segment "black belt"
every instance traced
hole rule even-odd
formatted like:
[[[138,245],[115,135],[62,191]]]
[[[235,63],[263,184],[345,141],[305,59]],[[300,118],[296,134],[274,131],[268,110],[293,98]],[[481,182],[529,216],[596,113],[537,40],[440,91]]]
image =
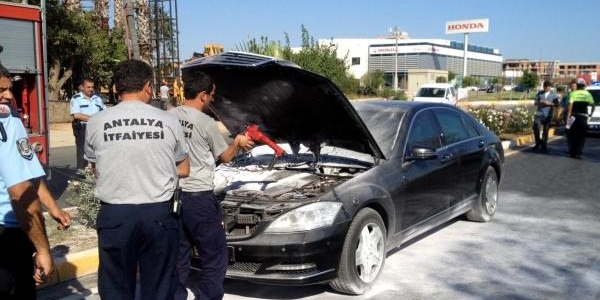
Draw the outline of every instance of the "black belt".
[[[213,190],[209,190],[207,191],[189,192],[181,191],[182,195],[191,196],[202,196],[209,195],[213,194]]]

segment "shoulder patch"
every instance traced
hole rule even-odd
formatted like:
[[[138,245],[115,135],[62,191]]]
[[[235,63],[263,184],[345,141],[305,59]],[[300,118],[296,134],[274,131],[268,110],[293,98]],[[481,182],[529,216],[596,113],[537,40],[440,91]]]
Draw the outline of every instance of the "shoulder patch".
[[[6,118],[10,116],[11,116],[11,110],[9,106],[3,103],[4,104],[0,104],[0,118]]]
[[[74,99],[82,97],[81,96],[81,94],[77,93],[79,94],[75,94],[72,98]]]
[[[27,138],[22,138],[16,141],[16,142],[19,153],[22,157],[30,161],[33,157],[33,151],[32,147]]]

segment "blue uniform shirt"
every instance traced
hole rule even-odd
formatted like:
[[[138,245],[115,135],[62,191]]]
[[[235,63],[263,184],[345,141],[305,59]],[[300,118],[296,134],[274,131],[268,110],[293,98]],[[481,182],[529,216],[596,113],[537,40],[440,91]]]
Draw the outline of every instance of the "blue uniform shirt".
[[[102,98],[96,95],[92,95],[89,99],[81,92],[76,94],[71,98],[70,105],[70,114],[72,115],[76,113],[79,113],[91,116],[106,108],[105,104],[103,102]]]
[[[28,139],[27,134],[20,119],[12,116],[7,116],[0,114],[0,122],[3,127],[3,133],[0,137],[0,225],[7,227],[18,227],[17,219],[12,210],[11,203],[7,188],[17,184],[32,179],[39,178],[45,175],[44,171],[35,154]]]

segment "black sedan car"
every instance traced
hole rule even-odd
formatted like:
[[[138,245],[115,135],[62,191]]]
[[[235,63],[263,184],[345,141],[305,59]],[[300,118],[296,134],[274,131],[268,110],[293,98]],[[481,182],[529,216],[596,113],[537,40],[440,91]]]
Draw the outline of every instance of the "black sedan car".
[[[244,132],[249,124],[255,124],[286,152],[282,155],[265,145],[256,147],[250,152],[240,154],[233,163],[219,165],[215,177],[215,192],[222,201],[230,264],[226,277],[268,284],[302,285],[328,282],[337,291],[349,294],[361,294],[367,291],[382,273],[387,253],[404,243],[451,219],[464,214],[472,221],[489,221],[496,210],[504,156],[500,139],[462,110],[445,104],[399,101],[379,101],[349,102],[336,86],[324,77],[304,70],[290,62],[251,54],[230,52],[187,62],[182,69],[184,76],[194,76],[198,70],[211,75],[217,85],[215,101],[211,105],[211,112],[234,134]]]

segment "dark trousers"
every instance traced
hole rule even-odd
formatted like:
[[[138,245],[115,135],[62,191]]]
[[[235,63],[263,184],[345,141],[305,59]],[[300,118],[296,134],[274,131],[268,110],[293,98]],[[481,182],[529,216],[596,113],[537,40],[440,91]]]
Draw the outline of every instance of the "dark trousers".
[[[223,284],[227,268],[228,260],[226,241],[222,221],[222,212],[218,201],[212,191],[192,193],[183,192],[181,196],[182,203],[181,216],[182,223],[180,241],[178,268],[180,282],[174,300],[187,299],[186,283],[189,275],[192,244],[196,247],[200,258],[199,266],[200,270],[197,285],[199,292],[196,299],[205,300],[222,299],[224,294]]]
[[[34,248],[27,236],[20,228],[5,228],[0,234],[0,299],[5,300],[36,300],[36,289],[33,277],[33,270],[34,266],[32,256],[34,252]]]
[[[77,164],[76,162],[77,169],[83,169],[87,166],[88,162],[84,159],[83,154],[84,156],[85,135],[86,129],[86,124],[81,124],[78,128],[74,129],[75,142],[76,146],[76,154]]]
[[[575,120],[568,131],[567,135],[569,150],[569,155],[572,157],[578,156],[582,154],[586,136],[587,130],[587,124],[588,118],[584,115],[575,115]]]
[[[125,204],[112,205],[103,203],[100,208],[97,220],[97,226],[99,254],[98,288],[101,299],[114,300],[135,299],[136,277],[139,267],[139,281],[141,289],[141,299],[167,300],[172,298],[177,286],[176,264],[179,240],[179,219],[170,213],[168,201],[163,203],[131,205]]]
[[[535,140],[535,144],[536,148],[540,147],[545,150],[547,146],[548,132],[549,127],[551,122],[551,117],[535,116],[533,126],[533,131]],[[540,137],[540,129],[544,131],[542,133]]]

